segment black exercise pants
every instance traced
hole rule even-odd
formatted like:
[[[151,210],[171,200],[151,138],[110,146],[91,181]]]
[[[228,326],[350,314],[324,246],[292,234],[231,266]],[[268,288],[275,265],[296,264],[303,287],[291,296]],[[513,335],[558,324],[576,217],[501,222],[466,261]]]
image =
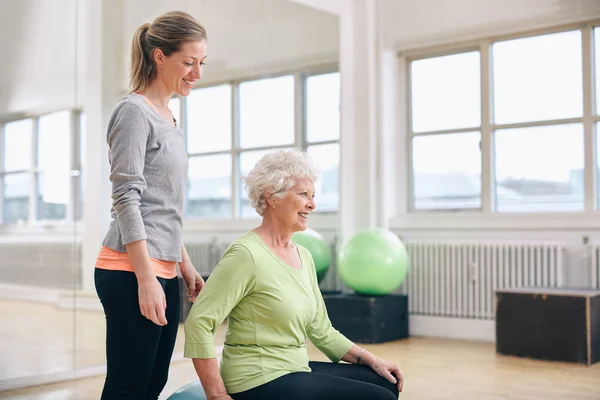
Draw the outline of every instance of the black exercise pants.
[[[107,374],[102,394],[101,400],[135,400],[157,399],[167,382],[169,369],[178,329],[180,308],[179,299],[179,287],[177,278],[169,279],[157,278],[166,294],[166,318],[168,323],[163,327],[156,325],[141,314],[139,305],[137,280],[134,272],[105,270],[95,268],[95,286],[106,316],[106,346]]]
[[[291,373],[247,391],[229,395],[235,400],[327,400],[397,400],[399,393],[396,386],[379,375],[367,366],[341,363],[315,362],[309,362],[312,372],[301,372]]]

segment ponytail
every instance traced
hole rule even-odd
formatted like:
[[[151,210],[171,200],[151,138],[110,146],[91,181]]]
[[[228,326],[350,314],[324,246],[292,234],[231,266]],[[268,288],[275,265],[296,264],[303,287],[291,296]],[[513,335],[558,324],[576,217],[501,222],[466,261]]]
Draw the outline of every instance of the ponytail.
[[[131,51],[131,63],[130,86],[130,91],[133,92],[144,90],[153,79],[153,74],[155,73],[154,64],[148,51],[147,31],[152,27],[149,23],[146,23],[138,27],[133,36]]]

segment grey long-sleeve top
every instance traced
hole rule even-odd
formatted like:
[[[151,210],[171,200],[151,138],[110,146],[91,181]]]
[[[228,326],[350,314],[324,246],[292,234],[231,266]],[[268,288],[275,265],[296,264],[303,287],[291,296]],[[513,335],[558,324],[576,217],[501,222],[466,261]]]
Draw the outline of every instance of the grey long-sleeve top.
[[[151,258],[169,261],[181,261],[182,231],[188,163],[184,132],[161,117],[155,109],[147,103],[144,97],[133,93],[122,98],[111,115],[108,126],[107,139],[109,147],[110,179],[112,186],[112,220],[103,245],[120,252],[126,252],[125,245],[143,239],[147,241],[148,251]]]

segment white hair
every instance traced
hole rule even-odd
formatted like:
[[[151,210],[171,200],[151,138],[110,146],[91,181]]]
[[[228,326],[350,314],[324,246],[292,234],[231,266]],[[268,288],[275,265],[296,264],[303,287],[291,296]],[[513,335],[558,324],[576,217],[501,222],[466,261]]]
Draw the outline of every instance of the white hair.
[[[316,183],[320,169],[315,165],[306,152],[301,149],[293,148],[295,149],[277,149],[269,152],[261,158],[247,176],[243,177],[251,206],[262,216],[267,208],[266,193],[270,191],[272,198],[283,198],[294,184],[296,180],[303,179],[309,179]]]

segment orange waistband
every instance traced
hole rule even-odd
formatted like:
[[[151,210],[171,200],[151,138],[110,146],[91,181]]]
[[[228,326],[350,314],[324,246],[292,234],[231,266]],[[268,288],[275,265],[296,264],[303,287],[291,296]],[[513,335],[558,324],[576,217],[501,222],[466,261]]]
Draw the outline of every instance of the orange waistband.
[[[96,268],[108,270],[117,270],[134,272],[134,270],[127,253],[122,252],[118,252],[105,246],[102,246],[95,265]],[[156,276],[167,279],[177,277],[176,262],[170,261],[159,260],[151,258],[152,267]]]

